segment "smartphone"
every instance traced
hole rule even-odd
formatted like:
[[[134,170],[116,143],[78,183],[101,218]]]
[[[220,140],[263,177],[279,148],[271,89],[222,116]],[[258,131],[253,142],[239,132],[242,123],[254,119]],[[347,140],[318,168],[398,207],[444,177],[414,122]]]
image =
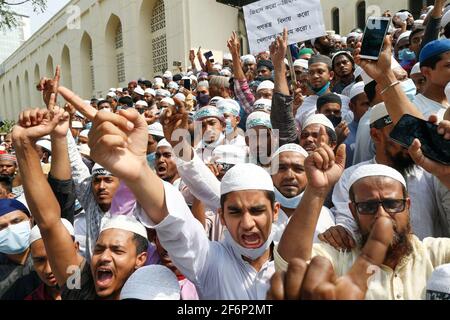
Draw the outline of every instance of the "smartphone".
[[[360,54],[362,59],[374,60],[378,60],[380,54],[382,50],[385,37],[389,28],[391,22],[391,18],[387,17],[369,17],[366,26],[362,41],[361,50]]]
[[[189,79],[185,79],[183,83],[183,87],[188,90],[190,91],[191,89],[191,80]]]
[[[204,53],[204,57],[208,60],[210,60],[211,57],[213,57],[213,55],[212,51],[207,51],[209,52]]]
[[[182,63],[179,61],[174,61],[173,64],[174,67],[181,67]]]
[[[397,143],[406,148],[410,148],[415,138],[419,139],[422,145],[422,151],[425,156],[444,165],[450,165],[450,140],[445,140],[443,136],[438,134],[437,130],[438,126],[431,123],[408,114],[406,114],[399,121],[390,134],[390,138]]]

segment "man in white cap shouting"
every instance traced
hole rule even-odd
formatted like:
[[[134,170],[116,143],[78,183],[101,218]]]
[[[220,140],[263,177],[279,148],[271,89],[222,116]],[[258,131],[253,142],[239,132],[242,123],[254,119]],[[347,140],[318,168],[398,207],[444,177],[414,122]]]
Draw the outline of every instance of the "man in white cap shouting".
[[[241,109],[239,105],[235,100],[229,99],[224,99],[217,102],[216,106],[222,114],[225,121],[225,144],[232,145],[239,147],[246,148],[246,143],[243,134],[240,134],[240,130],[238,127],[241,119],[240,116],[240,111]]]
[[[30,209],[35,220],[40,230],[52,271],[59,285],[62,289],[62,300],[69,300],[118,299],[123,285],[130,275],[138,268],[144,265],[147,257],[148,240],[144,226],[133,217],[119,216],[109,220],[101,226],[99,239],[95,241],[91,264],[78,254],[72,237],[60,218],[61,214],[59,206],[53,193],[41,170],[38,155],[33,147],[34,141],[43,134],[49,134],[59,123],[62,112],[49,113],[46,109],[42,114],[44,121],[32,116],[22,121],[16,126],[13,134],[16,150],[20,156],[19,165],[24,178],[24,187]],[[37,124],[32,127],[25,126],[28,122]],[[145,146],[142,158],[145,162]],[[146,129],[145,120],[142,121]]]
[[[326,195],[341,175],[345,165],[345,150],[341,145],[335,157],[330,148],[322,143],[322,147],[307,159],[305,165],[310,183],[298,208],[288,225],[278,247],[274,251],[276,269],[286,271],[289,264],[297,258],[307,261],[316,256],[320,256],[326,259],[313,259],[310,267],[325,278],[330,278],[330,286],[326,287],[316,285],[309,276],[309,287],[305,281],[301,299],[321,298],[336,294],[335,298],[339,298],[344,292],[337,294],[332,291],[333,286],[340,284],[335,280],[349,272],[350,279],[356,280],[366,268],[365,280],[356,282],[358,293],[351,299],[388,299],[392,300],[415,299],[424,299],[427,281],[433,270],[440,265],[450,261],[450,239],[442,239],[427,238],[422,242],[412,234],[409,218],[410,201],[405,180],[399,172],[387,166],[376,164],[360,166],[351,176],[349,182],[349,207],[362,235],[362,239],[356,248],[345,254],[327,245],[313,244],[312,239],[322,204]],[[365,266],[356,273],[356,268],[352,266],[355,261],[357,267]]]
[[[181,272],[197,286],[200,299],[264,299],[269,285],[269,279],[274,272],[273,264],[270,260],[272,239],[272,222],[277,218],[279,205],[275,203],[272,180],[266,170],[251,164],[237,165],[225,175],[220,185],[221,203],[221,220],[228,230],[225,242],[221,243],[209,241],[200,222],[193,217],[182,196],[173,186],[160,180],[148,167],[146,163],[145,152],[147,133],[145,121],[135,110],[129,110],[118,114],[97,114],[92,130],[97,133],[89,138],[93,157],[125,182],[135,195],[142,209],[138,210],[139,217],[147,227],[152,227],[157,231],[159,240]],[[124,144],[130,138],[134,144]],[[173,121],[178,122],[180,118],[174,117]]]

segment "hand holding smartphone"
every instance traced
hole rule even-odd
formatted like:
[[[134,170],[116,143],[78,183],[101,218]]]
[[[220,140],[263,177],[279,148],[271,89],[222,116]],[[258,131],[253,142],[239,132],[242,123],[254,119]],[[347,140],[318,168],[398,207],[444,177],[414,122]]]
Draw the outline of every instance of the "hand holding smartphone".
[[[391,18],[387,17],[369,17],[366,24],[366,28],[364,32],[361,48],[361,52],[360,54],[362,59],[374,60],[378,60],[382,50],[385,37],[389,28],[391,22]]]

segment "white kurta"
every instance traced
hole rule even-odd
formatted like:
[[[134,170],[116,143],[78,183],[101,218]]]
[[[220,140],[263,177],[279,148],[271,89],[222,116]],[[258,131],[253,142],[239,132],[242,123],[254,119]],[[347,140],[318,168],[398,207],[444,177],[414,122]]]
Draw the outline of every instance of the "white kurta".
[[[415,97],[414,102],[415,106],[419,109],[426,119],[428,119],[430,115],[439,115],[437,116],[441,118],[438,120],[442,120],[444,114],[447,108],[439,103],[426,97],[421,94],[419,94]]]
[[[413,232],[419,239],[423,239],[427,237],[437,237],[441,236],[440,228],[437,228],[439,219],[439,210],[435,195],[437,194],[433,183],[433,179],[431,175],[418,166],[414,166],[412,172],[406,178],[409,196],[411,199],[410,218]],[[357,226],[349,208],[349,187],[348,182],[353,172],[359,167],[363,165],[376,163],[375,159],[364,162],[346,169],[334,188],[332,199],[334,206],[332,210],[336,218],[336,224],[344,227],[353,233],[353,235],[357,234]]]
[[[165,198],[169,214],[160,224],[156,225],[152,222],[142,208],[138,207],[135,213],[146,227],[155,229],[162,246],[166,249],[175,265],[197,288],[200,299],[205,300],[264,300],[270,285],[270,280],[275,270],[273,261],[267,261],[258,272],[226,243],[215,242],[208,239],[200,222],[193,217],[180,192],[164,181]]]

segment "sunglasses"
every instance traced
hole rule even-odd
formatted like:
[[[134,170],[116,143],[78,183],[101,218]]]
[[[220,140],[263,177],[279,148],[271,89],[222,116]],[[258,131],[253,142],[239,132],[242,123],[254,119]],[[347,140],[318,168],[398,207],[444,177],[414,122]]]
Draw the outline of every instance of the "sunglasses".
[[[382,205],[385,211],[390,214],[394,214],[399,213],[405,210],[406,204],[406,199],[385,199],[381,201],[372,201],[356,203],[354,202],[358,213],[361,215],[375,215],[377,212],[380,205]]]

